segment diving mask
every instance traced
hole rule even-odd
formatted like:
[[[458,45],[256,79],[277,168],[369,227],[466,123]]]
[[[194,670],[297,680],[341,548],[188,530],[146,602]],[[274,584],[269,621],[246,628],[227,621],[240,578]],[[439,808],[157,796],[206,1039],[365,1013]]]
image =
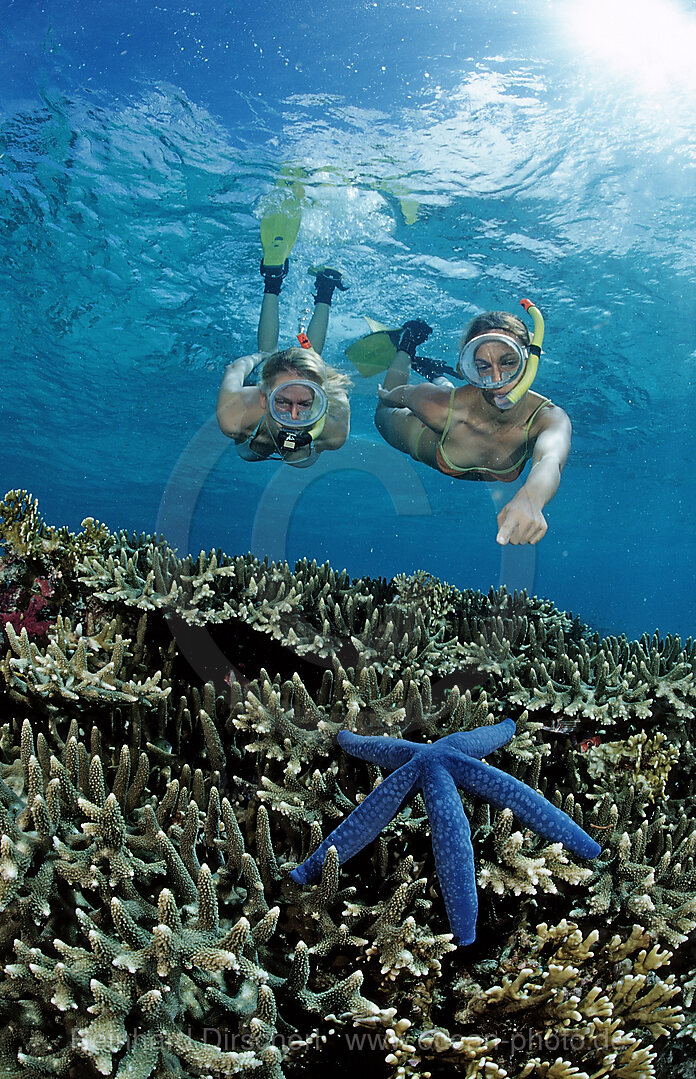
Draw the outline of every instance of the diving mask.
[[[533,319],[534,329],[531,344],[526,348],[513,338],[501,333],[486,333],[471,339],[461,349],[457,366],[458,373],[473,385],[493,392],[496,406],[504,410],[511,408],[528,392],[536,376],[544,334],[544,319],[536,305],[528,299],[521,299],[520,304]],[[485,356],[482,347],[485,342],[504,342],[505,350],[497,356],[499,380],[493,383],[494,372],[490,365],[491,355]],[[521,377],[507,395],[494,392],[511,384],[522,373]]]
[[[271,418],[281,426],[293,429],[307,429],[312,427],[327,413],[328,401],[325,391],[317,384],[309,380],[297,379],[281,383],[269,395],[268,408]]]
[[[491,332],[472,337],[461,349],[457,365],[457,373],[471,384],[483,390],[497,391],[503,389],[517,379],[524,368],[528,357],[528,350],[512,337],[501,333]]]
[[[268,405],[269,414],[278,426],[278,446],[286,450],[295,450],[309,445],[322,432],[328,407],[328,399],[324,390],[317,384],[309,380],[293,379],[279,385],[269,394]]]

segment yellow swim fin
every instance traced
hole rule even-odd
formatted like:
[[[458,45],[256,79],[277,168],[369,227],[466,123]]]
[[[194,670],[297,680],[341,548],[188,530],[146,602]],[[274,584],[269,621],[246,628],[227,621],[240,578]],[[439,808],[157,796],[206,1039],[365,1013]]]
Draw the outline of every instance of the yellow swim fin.
[[[391,328],[364,315],[371,332],[351,344],[345,351],[347,357],[361,375],[367,378],[386,370],[391,364],[395,356],[400,335],[402,331],[401,327]]]
[[[420,202],[416,199],[412,197],[399,197],[399,203],[405,224],[410,226],[416,223],[418,216],[420,206]]]
[[[405,184],[397,180],[388,180],[377,181],[373,186],[397,199],[406,226],[414,225],[418,219],[420,206],[420,202]]]
[[[262,216],[260,224],[261,241],[263,252],[263,265],[267,268],[283,267],[297,239],[301,222],[304,187],[299,181],[282,177],[278,184],[271,194],[268,205]]]

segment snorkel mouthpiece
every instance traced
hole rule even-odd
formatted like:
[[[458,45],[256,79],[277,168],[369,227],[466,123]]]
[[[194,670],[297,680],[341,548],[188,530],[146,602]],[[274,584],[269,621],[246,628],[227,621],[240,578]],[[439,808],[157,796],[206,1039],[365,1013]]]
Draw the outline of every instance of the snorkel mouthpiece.
[[[529,349],[529,354],[524,375],[520,381],[506,396],[511,405],[515,404],[527,393],[536,377],[544,334],[544,320],[542,314],[533,302],[528,299],[522,299],[520,303],[532,318],[534,326],[534,333]]]
[[[313,441],[311,432],[307,430],[303,430],[280,428],[278,432],[277,441],[280,449],[286,451],[294,451],[310,445]]]

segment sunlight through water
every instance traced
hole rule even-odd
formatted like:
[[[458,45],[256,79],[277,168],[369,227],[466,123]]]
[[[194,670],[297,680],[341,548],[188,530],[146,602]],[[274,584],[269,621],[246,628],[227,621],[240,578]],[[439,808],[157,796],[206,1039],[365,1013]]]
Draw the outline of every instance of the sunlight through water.
[[[615,75],[628,78],[638,90],[647,94],[668,95],[696,89],[696,68],[693,63],[696,52],[696,16],[669,0],[578,0],[567,10],[567,29],[576,46],[589,57],[597,60]]]

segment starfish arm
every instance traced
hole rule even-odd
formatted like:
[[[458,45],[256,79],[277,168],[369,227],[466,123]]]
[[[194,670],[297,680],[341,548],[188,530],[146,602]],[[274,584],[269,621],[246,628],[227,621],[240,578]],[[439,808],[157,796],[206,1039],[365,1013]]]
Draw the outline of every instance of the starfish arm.
[[[343,750],[356,757],[390,770],[397,768],[411,760],[419,748],[417,744],[400,739],[381,736],[359,736],[343,729],[336,737]]]
[[[473,851],[469,824],[455,783],[447,769],[434,760],[423,767],[422,784],[424,799],[431,827],[432,843],[436,870],[450,926],[460,944],[466,945],[474,942],[478,903]]]
[[[418,780],[421,766],[417,760],[407,763],[382,781],[320,845],[312,855],[289,874],[297,884],[305,884],[320,877],[325,855],[330,846],[336,847],[340,863],[344,863],[375,839],[396,813]]]
[[[554,806],[545,798],[526,784],[490,765],[478,760],[448,754],[443,764],[450,769],[453,778],[458,786],[498,807],[509,808],[522,823],[548,839],[561,843],[574,854],[587,858],[594,858],[600,853],[601,847],[565,813]]]
[[[510,741],[515,734],[516,726],[512,719],[508,718],[500,722],[489,726],[478,727],[470,731],[460,732],[446,737],[442,742],[447,742],[448,746],[475,758],[481,759]]]

